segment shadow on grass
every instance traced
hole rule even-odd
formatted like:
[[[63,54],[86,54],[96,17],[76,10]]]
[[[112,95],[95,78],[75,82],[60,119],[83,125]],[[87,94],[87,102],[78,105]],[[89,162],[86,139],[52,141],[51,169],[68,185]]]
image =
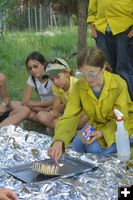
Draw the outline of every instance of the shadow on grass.
[[[24,128],[25,130],[32,131],[36,131],[36,132],[51,136],[53,136],[53,134],[51,133],[47,133],[46,130],[46,126],[41,124],[40,123],[26,120],[23,122]]]

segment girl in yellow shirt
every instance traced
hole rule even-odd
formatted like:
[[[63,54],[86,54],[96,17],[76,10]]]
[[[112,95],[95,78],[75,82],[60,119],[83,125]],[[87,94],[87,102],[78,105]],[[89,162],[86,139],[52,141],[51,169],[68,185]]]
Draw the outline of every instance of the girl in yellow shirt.
[[[75,84],[78,82],[78,79],[74,77],[71,75],[71,71],[69,67],[67,62],[64,59],[60,58],[55,58],[50,62],[46,68],[46,73],[52,81],[53,83],[52,88],[54,96],[54,101],[52,109],[49,111],[43,111],[39,112],[38,116],[38,120],[42,123],[48,127],[47,129],[47,133],[48,132],[52,130],[48,128],[54,128],[59,118],[63,113],[67,103],[69,101],[69,97]],[[83,126],[88,121],[88,117],[82,112],[78,126],[78,128],[84,127]]]
[[[55,133],[52,147],[48,151],[49,156],[56,161],[59,159],[63,152],[63,150],[71,141],[75,134],[81,111],[83,109],[89,119],[89,124],[91,124],[95,130],[92,134],[92,137],[88,143],[83,143],[80,139],[78,134],[73,141],[72,145],[74,150],[81,152],[88,152],[100,154],[109,155],[114,152],[116,152],[115,136],[116,126],[116,118],[113,111],[113,107],[119,110],[123,113],[125,126],[128,132],[130,137],[133,132],[133,103],[130,98],[127,88],[126,82],[118,75],[111,73],[106,70],[104,53],[99,49],[94,47],[92,48],[86,48],[81,51],[78,57],[77,63],[79,68],[79,72],[78,75],[83,78],[75,84],[70,96],[69,101],[66,107],[64,114],[57,123],[55,129]],[[131,138],[131,143],[133,140]]]

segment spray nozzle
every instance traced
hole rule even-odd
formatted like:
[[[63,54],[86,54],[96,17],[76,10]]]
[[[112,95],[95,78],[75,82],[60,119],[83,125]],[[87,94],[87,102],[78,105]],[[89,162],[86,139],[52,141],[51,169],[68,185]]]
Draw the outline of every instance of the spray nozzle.
[[[119,121],[123,120],[123,115],[119,110],[115,109],[114,108],[114,112],[116,116],[118,121]]]

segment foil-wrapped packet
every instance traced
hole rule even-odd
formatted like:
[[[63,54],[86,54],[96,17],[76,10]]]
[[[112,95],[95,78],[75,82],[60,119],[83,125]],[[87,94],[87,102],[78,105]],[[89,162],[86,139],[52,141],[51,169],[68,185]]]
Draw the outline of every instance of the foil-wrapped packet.
[[[117,158],[116,153],[110,157],[106,157],[92,154],[88,153],[84,154],[77,153],[71,150],[71,144],[66,151],[65,155],[85,162],[91,164],[95,166],[92,170],[89,170],[83,173],[79,173],[73,176],[69,177],[63,177],[56,179],[50,179],[46,181],[37,182],[33,183],[25,183],[15,178],[11,175],[7,173],[5,169],[11,168],[32,162],[41,160],[48,159],[47,151],[52,141],[52,138],[44,134],[32,131],[28,131],[21,128],[10,125],[11,126],[4,127],[0,129],[0,186],[10,188],[16,192],[18,199],[25,200],[64,200],[68,199],[75,200],[105,200],[109,199],[114,200],[118,198],[118,188],[122,186],[129,186],[133,184],[133,173],[130,169],[130,162],[127,168],[127,164]]]

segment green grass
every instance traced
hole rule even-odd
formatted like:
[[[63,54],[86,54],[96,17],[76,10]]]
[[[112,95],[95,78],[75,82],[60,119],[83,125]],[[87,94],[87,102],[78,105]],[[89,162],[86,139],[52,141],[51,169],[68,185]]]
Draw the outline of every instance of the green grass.
[[[52,30],[47,30],[52,32],[56,35],[52,36],[42,34],[38,34],[27,32],[20,33],[20,32],[5,33],[4,38],[0,36],[0,72],[5,73],[8,79],[8,81],[9,95],[11,100],[21,100],[26,83],[27,77],[29,76],[25,65],[25,60],[28,54],[32,52],[33,51],[39,51],[47,58],[45,59],[50,59],[54,57],[61,57],[67,60],[67,61],[72,69],[76,69],[76,56],[75,56],[70,59],[69,58],[69,57],[72,53],[77,52],[77,31],[76,27],[72,27],[74,28],[60,28]],[[89,38],[89,32],[88,35],[88,41],[87,41],[90,46],[94,45],[94,41],[93,40]],[[34,98],[36,95],[36,93],[34,93]]]

